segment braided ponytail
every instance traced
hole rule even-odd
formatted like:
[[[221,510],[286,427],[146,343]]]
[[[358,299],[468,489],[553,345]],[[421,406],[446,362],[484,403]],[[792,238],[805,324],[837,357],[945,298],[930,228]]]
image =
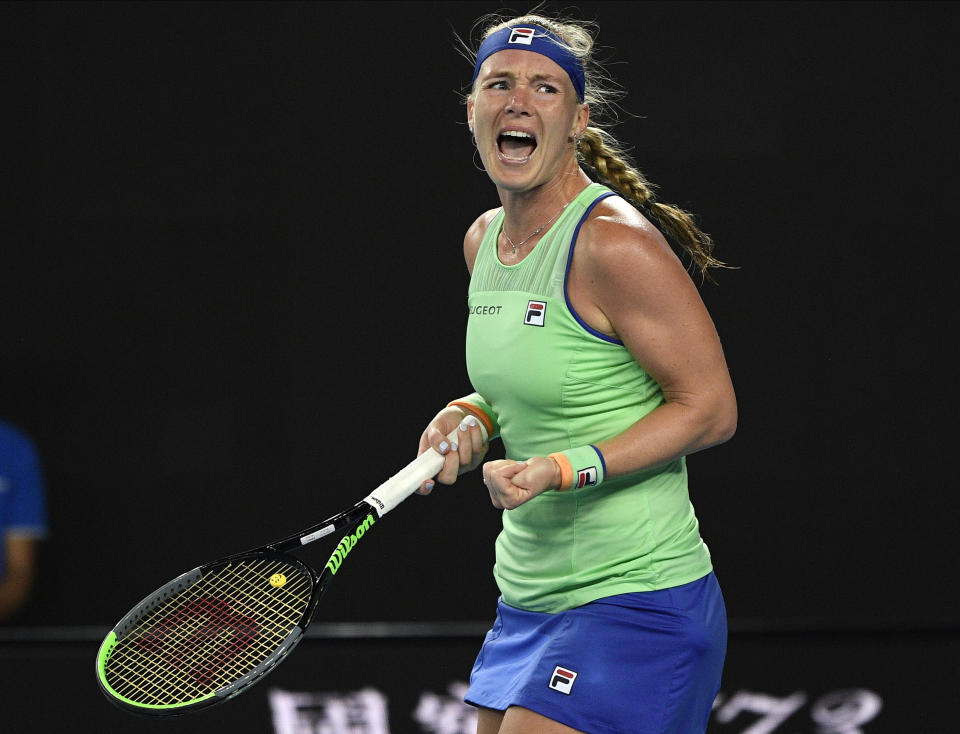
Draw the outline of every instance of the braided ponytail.
[[[710,268],[727,267],[712,255],[714,244],[710,235],[699,229],[690,213],[678,207],[656,201],[654,193],[654,187],[638,169],[632,165],[621,147],[611,135],[600,128],[590,126],[579,140],[578,152],[580,160],[594,172],[595,176],[620,193],[646,216],[670,242],[681,248],[687,253],[705,278]]]

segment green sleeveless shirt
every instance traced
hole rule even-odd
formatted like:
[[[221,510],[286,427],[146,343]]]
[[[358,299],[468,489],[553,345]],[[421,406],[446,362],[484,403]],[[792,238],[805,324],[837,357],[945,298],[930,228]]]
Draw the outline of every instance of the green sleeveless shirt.
[[[478,251],[469,288],[469,310],[466,346],[467,368],[473,387],[495,412],[507,458],[521,460],[598,442],[621,432],[664,402],[660,387],[635,361],[621,342],[595,331],[579,319],[566,298],[566,279],[578,230],[595,204],[613,192],[597,183],[583,189],[522,262],[508,267],[499,260],[496,243],[504,221],[502,209],[491,221]],[[685,460],[680,459],[654,469],[563,492],[549,491],[502,515],[503,528],[497,540],[494,575],[506,604],[531,611],[558,612],[610,595],[672,587],[701,578],[711,571],[710,555],[699,534],[698,522],[688,496]]]

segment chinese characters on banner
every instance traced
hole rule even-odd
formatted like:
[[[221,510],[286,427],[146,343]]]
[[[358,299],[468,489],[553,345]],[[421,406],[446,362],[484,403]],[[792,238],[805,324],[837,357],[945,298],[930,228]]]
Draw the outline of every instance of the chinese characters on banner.
[[[807,692],[798,691],[782,696],[741,689],[730,695],[721,692],[715,701],[709,732],[720,734],[868,734],[863,726],[876,719],[882,708],[882,698],[873,691],[855,688],[830,692],[811,701]],[[268,695],[275,734],[391,734],[388,696],[372,687],[348,693],[300,692],[271,689]],[[408,714],[406,731],[428,734],[475,734],[477,711],[462,701],[468,685],[459,681],[449,684],[446,693],[422,692],[416,707]]]

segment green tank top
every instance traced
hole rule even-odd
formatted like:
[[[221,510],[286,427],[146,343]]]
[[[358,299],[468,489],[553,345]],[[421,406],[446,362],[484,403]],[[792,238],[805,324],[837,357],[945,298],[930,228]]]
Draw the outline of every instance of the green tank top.
[[[578,230],[595,204],[613,192],[598,183],[587,186],[570,204],[522,262],[508,267],[499,260],[496,243],[504,221],[502,209],[491,221],[478,251],[470,284],[466,348],[467,368],[473,387],[495,411],[507,458],[520,460],[602,441],[619,433],[664,402],[660,387],[635,361],[621,342],[591,329],[576,315],[566,297],[566,279]],[[547,492],[502,515],[502,530],[497,539],[494,575],[505,603],[525,610],[556,613],[614,594],[669,588],[701,578],[712,570],[708,548],[700,538],[698,523],[688,495],[685,460],[680,459],[654,469],[565,492]]]

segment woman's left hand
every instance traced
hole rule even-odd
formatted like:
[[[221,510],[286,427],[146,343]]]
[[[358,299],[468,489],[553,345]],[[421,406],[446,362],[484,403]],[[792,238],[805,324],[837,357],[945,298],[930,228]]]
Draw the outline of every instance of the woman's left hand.
[[[487,487],[493,504],[498,509],[513,509],[542,493],[560,487],[561,475],[560,467],[554,459],[547,457],[534,457],[522,462],[511,460],[500,460],[485,463],[482,468],[484,483]]]

